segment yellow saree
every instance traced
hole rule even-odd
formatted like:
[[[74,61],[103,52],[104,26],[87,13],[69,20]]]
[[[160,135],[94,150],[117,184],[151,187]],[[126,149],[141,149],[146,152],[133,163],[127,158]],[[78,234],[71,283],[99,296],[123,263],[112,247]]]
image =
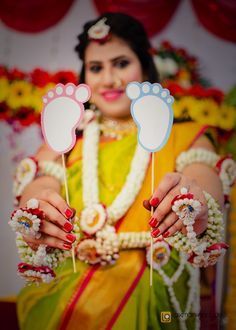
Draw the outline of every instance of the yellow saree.
[[[120,257],[114,266],[90,266],[77,260],[77,273],[73,273],[72,260],[68,259],[56,270],[57,276],[56,280],[49,284],[33,285],[24,288],[18,296],[18,313],[21,329],[65,329],[69,330],[76,329],[179,329],[179,320],[171,304],[168,291],[160,275],[155,270],[153,276],[153,287],[149,289],[149,268],[146,261],[146,249],[120,251]],[[100,200],[104,205],[109,205],[117,195],[124,183],[127,176],[137,141],[136,135],[130,135],[118,141],[99,143],[99,186]],[[204,133],[205,128],[195,123],[175,124],[167,144],[155,157],[155,187],[167,172],[173,172],[175,168],[175,160],[179,153],[189,148],[195,139]],[[137,232],[149,230],[148,221],[151,215],[142,205],[143,200],[149,198],[151,194],[151,166],[149,166],[143,185],[135,201],[116,228],[118,232]],[[81,169],[82,158],[81,153],[82,139],[80,139],[71,153],[67,161],[69,190],[71,205],[79,214],[83,208],[82,196]],[[187,282],[189,278],[189,274],[186,268],[173,286],[182,311],[184,312],[188,295]],[[170,260],[162,269],[171,277],[179,266],[179,257],[177,252],[172,248]],[[172,318],[171,322],[162,323],[163,312],[172,312]],[[195,317],[190,317],[187,321],[188,329],[195,329]]]

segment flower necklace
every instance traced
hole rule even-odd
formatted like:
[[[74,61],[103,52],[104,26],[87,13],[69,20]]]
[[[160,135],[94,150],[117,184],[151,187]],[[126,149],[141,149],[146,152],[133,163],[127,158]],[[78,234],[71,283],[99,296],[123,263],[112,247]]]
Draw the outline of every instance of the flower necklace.
[[[142,186],[143,181],[149,164],[150,154],[137,144],[137,145],[133,159],[131,163],[131,168],[129,173],[127,176],[125,184],[111,205],[106,208],[99,202],[98,179],[98,151],[100,132],[100,128],[97,119],[93,119],[84,129],[83,153],[82,174],[83,196],[83,201],[85,208],[81,213],[80,220],[80,225],[82,230],[89,235],[93,235],[105,225],[105,224],[114,225],[128,210],[133,203]]]

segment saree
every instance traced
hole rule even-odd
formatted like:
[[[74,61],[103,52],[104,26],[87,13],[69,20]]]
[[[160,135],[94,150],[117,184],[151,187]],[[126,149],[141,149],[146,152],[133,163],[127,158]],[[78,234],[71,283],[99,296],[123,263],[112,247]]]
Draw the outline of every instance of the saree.
[[[132,249],[120,251],[120,257],[114,265],[105,266],[95,265],[89,265],[79,260],[76,260],[77,273],[74,273],[71,258],[66,259],[56,270],[57,278],[50,283],[37,285],[33,284],[22,289],[18,297],[17,308],[20,328],[29,330],[46,329],[50,330],[75,329],[158,329],[179,329],[181,315],[177,315],[172,305],[168,289],[159,273],[153,269],[153,287],[149,285],[150,270],[146,260],[146,249]],[[132,134],[119,140],[106,142],[100,142],[98,158],[99,192],[100,201],[106,206],[110,205],[123,186],[131,164],[137,142],[137,134]],[[203,134],[206,128],[196,123],[179,123],[174,125],[169,139],[165,147],[155,155],[155,188],[165,174],[175,170],[175,161],[180,152],[187,150],[196,139]],[[151,197],[151,164],[149,164],[142,187],[133,204],[116,226],[116,233],[150,231],[149,225],[150,213],[142,205],[143,200]],[[79,139],[67,160],[68,178],[70,205],[75,208],[78,215],[83,209],[82,190],[82,149],[83,139]],[[190,278],[189,272],[186,266],[173,286],[181,311],[185,310],[188,298],[189,290],[188,282]],[[178,252],[173,248],[168,263],[161,268],[170,278],[177,271],[180,261]],[[190,315],[186,321],[187,329],[194,329],[197,322],[197,315]],[[171,320],[166,322],[163,318],[164,312],[171,316]],[[191,285],[198,285],[198,283],[191,283]]]

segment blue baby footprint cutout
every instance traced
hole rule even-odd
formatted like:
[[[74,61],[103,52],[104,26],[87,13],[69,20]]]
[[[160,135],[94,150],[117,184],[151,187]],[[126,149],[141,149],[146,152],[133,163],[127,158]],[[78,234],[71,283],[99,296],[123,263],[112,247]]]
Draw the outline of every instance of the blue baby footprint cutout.
[[[138,140],[143,148],[150,152],[154,152],[160,150],[166,143],[169,137],[173,123],[173,118],[172,103],[174,102],[174,98],[170,94],[169,90],[163,88],[160,84],[156,83],[152,84],[148,82],[139,83],[137,82],[132,82],[127,85],[126,92],[127,96],[132,100],[131,105],[131,114],[138,127]]]

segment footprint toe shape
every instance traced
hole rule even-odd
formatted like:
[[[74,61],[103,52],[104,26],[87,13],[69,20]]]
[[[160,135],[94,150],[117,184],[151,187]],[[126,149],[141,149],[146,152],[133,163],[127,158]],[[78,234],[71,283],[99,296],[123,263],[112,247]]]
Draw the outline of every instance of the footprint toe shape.
[[[84,108],[83,103],[87,102],[91,95],[90,88],[85,84],[81,84],[77,86],[71,83],[65,84],[67,85],[58,84],[43,97],[44,106],[41,119],[42,130],[46,143],[55,151],[59,153],[64,153],[70,150],[74,145],[76,140],[75,131],[76,128],[79,124],[83,116]]]
[[[152,84],[148,82],[139,83],[137,82],[133,82],[128,84],[126,91],[128,97],[132,100],[131,105],[131,114],[138,127],[138,139],[143,148],[151,152],[159,151],[164,146],[168,139],[170,134],[173,122],[173,112],[171,106],[175,99],[170,94],[169,90],[163,88],[160,84],[156,83]]]

